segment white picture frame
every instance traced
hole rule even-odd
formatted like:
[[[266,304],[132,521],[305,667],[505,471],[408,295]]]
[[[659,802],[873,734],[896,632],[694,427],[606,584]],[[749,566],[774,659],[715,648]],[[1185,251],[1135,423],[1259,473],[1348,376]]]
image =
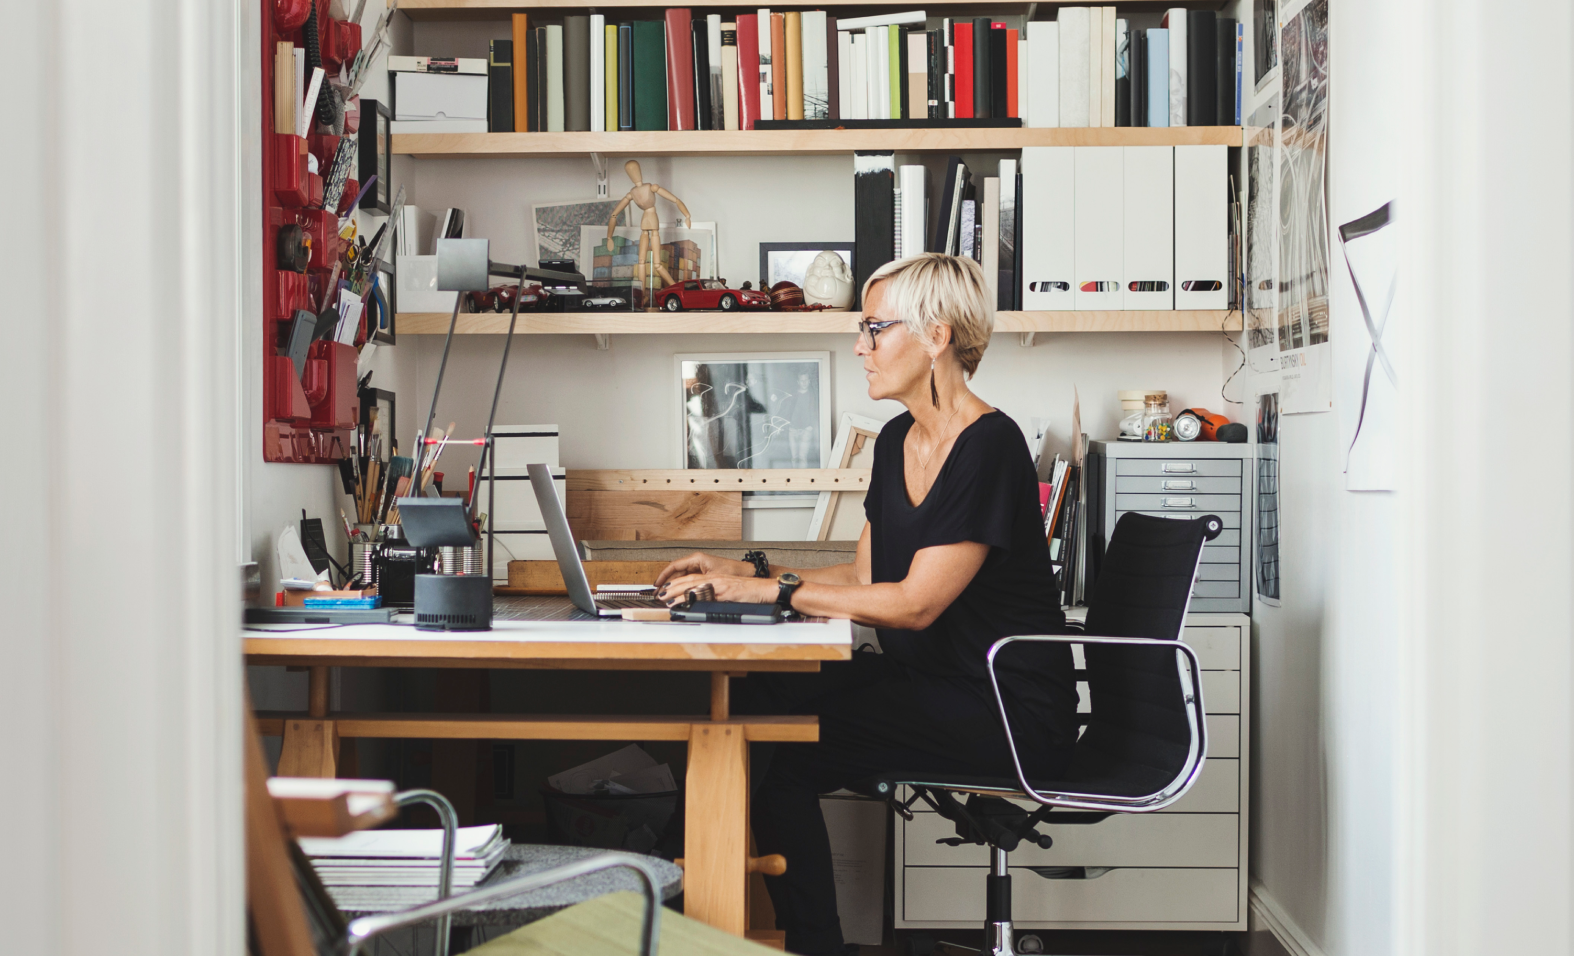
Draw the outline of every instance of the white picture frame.
[[[872,467],[875,440],[886,423],[851,413],[842,414],[827,468],[862,467],[865,460]],[[829,537],[838,526],[849,532],[854,525],[861,527],[856,514],[850,519],[845,518],[844,510],[855,502],[861,505],[866,492],[848,491],[830,491],[818,493],[816,505],[805,539],[810,541],[843,540]],[[838,515],[843,515],[843,520],[838,522]]]
[[[674,355],[679,439],[675,453],[676,468],[724,469],[737,468],[823,468],[831,455],[831,353],[827,351],[792,352],[683,353]]]

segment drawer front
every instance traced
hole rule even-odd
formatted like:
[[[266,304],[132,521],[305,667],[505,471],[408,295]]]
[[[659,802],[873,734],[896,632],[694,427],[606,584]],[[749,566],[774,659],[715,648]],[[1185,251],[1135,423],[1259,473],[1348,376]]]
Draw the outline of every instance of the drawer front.
[[[1179,492],[1167,494],[1116,494],[1116,511],[1140,510],[1167,513],[1189,512],[1200,515],[1212,513],[1221,515],[1225,512],[1240,512],[1242,499],[1239,494],[1203,494]]]
[[[1024,842],[1010,855],[1013,866],[1238,866],[1239,815],[1232,813],[1150,813],[1146,814],[1116,814],[1094,825],[1040,825],[1040,831],[1052,837],[1054,845],[1048,850]],[[913,821],[903,821],[904,864],[910,866],[987,866],[990,854],[987,847],[969,844],[953,847],[935,841],[956,836],[954,824],[935,812],[915,813]]]
[[[1116,476],[1201,476],[1205,477],[1238,476],[1242,475],[1242,459],[1186,459],[1182,453],[1171,459],[1151,459],[1117,458],[1115,472]]]
[[[1172,476],[1117,476],[1115,489],[1118,494],[1238,494],[1242,491],[1240,478],[1234,476],[1222,477]]]
[[[1204,670],[1239,670],[1241,658],[1241,628],[1237,625],[1218,626],[1184,626],[1180,638],[1195,651]]]
[[[1214,581],[1229,581],[1235,583],[1238,587],[1240,574],[1238,561],[1230,563],[1201,563],[1197,570],[1197,582]]]
[[[1227,581],[1199,580],[1194,586],[1192,593],[1194,598],[1239,598],[1241,594],[1241,586],[1237,577]]]
[[[1237,546],[1227,546],[1210,543],[1204,546],[1201,560],[1203,564],[1216,563],[1226,563],[1234,565],[1238,565],[1241,559],[1241,549]],[[1226,533],[1231,533],[1238,537],[1239,531],[1234,532],[1221,532],[1221,537]]]
[[[1156,517],[1189,520],[1211,512],[1219,517],[1227,533],[1231,529],[1241,529],[1241,515],[1239,509],[1234,510],[1226,509],[1214,511],[1174,509],[1168,511],[1147,509],[1122,508],[1116,512],[1116,522],[1120,516],[1130,511],[1134,511]],[[1239,538],[1234,543],[1239,544]]]
[[[1208,736],[1208,757],[1235,758],[1240,757],[1240,719],[1239,715],[1207,714],[1205,720]]]
[[[1240,671],[1204,670],[1202,674],[1205,713],[1238,714],[1240,698]],[[1077,713],[1084,714],[1091,712],[1089,684],[1080,680],[1077,684],[1078,702]]]
[[[1239,871],[1233,868],[1199,869],[1163,869],[1133,868],[1115,869],[1091,880],[1056,880],[1042,878],[1029,869],[1012,866],[1012,914],[1019,930],[1037,922],[1233,922],[1238,919]],[[954,922],[978,925],[985,919],[986,867],[905,867],[901,892],[901,918],[911,923]]]

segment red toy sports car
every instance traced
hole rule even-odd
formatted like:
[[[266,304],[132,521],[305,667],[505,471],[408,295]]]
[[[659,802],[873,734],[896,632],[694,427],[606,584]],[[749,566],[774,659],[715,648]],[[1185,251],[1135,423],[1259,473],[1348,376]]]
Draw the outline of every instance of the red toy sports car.
[[[719,309],[723,311],[733,311],[743,309],[770,309],[771,303],[769,295],[754,289],[736,290],[727,288],[724,280],[710,279],[682,281],[661,289],[655,296],[655,300],[665,311],[674,312],[689,309]]]

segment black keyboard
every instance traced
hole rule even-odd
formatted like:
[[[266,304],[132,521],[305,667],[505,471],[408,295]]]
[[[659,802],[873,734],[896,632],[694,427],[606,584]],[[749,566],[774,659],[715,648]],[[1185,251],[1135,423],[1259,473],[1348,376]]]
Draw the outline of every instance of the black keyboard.
[[[596,594],[594,599],[598,608],[616,609],[635,608],[667,608],[666,603],[652,596],[623,596]]]

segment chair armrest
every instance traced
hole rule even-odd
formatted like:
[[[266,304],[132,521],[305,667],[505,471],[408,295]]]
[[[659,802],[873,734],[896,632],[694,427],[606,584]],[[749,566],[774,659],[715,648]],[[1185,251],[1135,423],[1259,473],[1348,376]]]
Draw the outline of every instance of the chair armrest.
[[[1206,721],[1200,676],[1200,662],[1194,650],[1180,640],[1106,636],[1077,635],[1029,635],[1005,637],[995,642],[988,651],[986,661],[990,680],[1015,771],[1023,794],[1041,805],[1086,810],[1122,812],[1152,812],[1173,804],[1188,790],[1200,772],[1207,749]],[[1183,774],[1160,792],[1140,797],[1126,797],[1058,791],[1039,791],[1031,786],[1023,769],[995,667],[996,657],[1005,646],[1018,642],[1144,646],[1170,649],[1184,655],[1190,666],[1190,676],[1178,660],[1177,671],[1183,687],[1191,732],[1191,747]]]
[[[517,895],[523,892],[563,882],[602,870],[624,867],[635,870],[644,882],[646,902],[639,952],[642,956],[655,956],[656,942],[659,938],[660,902],[660,878],[653,866],[637,855],[606,854],[527,874],[401,912],[362,917],[350,922],[344,948],[346,956],[359,956],[368,941],[388,931],[443,917],[470,907]]]

